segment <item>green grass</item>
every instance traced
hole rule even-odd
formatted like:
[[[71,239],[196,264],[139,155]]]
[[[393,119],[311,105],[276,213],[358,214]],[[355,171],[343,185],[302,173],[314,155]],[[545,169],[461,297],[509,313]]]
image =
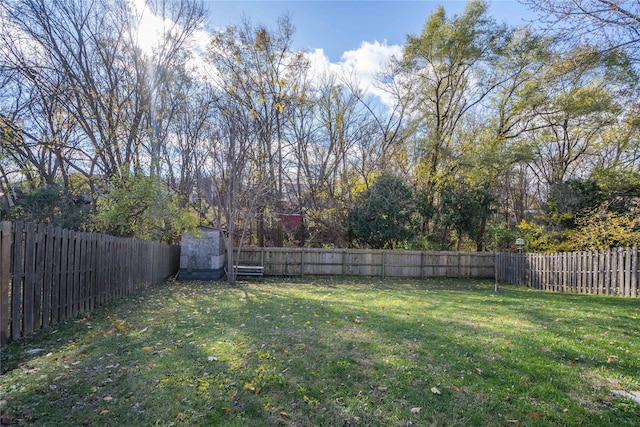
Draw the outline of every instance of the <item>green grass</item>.
[[[640,390],[640,300],[547,293],[508,285],[495,294],[491,280],[380,280],[303,278],[246,282],[232,288],[222,283],[168,283],[6,346],[1,352],[0,407],[4,421],[45,426],[120,425],[381,426],[566,426],[570,425],[599,426],[640,425],[640,407],[628,399],[612,396],[611,389]]]

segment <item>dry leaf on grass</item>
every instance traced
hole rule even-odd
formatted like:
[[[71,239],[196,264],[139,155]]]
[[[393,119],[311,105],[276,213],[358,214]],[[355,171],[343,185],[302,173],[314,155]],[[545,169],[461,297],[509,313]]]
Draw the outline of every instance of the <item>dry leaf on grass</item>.
[[[440,395],[441,394],[440,390],[437,387],[433,387],[430,389],[433,394],[436,394]]]

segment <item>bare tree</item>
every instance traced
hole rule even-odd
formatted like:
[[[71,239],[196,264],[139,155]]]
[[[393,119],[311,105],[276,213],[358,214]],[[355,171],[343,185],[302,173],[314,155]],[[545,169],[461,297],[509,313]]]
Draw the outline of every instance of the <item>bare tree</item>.
[[[640,3],[636,0],[523,0],[523,2],[541,14],[546,21],[550,29],[560,31],[573,41],[598,47],[602,52],[620,49],[628,50],[634,61],[640,61]]]
[[[10,0],[2,4],[5,20],[9,22],[13,31],[8,34],[3,32],[7,47],[2,52],[5,59],[24,80],[32,81],[40,98],[54,98],[58,112],[73,119],[75,141],[73,146],[87,157],[74,162],[73,167],[81,170],[88,176],[110,176],[126,174],[146,162],[141,150],[146,146],[151,162],[151,172],[156,172],[162,140],[160,126],[168,109],[159,114],[157,105],[162,103],[161,95],[179,62],[187,40],[197,28],[204,16],[201,3],[189,0],[151,2],[151,13],[160,13],[166,26],[159,33],[160,40],[151,53],[145,53],[138,44],[137,33],[140,18],[126,0],[85,2],[73,0]]]

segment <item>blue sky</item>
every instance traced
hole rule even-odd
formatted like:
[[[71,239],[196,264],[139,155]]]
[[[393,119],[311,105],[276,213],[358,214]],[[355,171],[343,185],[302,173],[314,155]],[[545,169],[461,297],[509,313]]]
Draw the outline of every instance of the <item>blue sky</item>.
[[[239,23],[245,14],[252,22],[263,24],[270,28],[275,27],[277,18],[288,12],[296,28],[294,38],[295,48],[312,51],[320,48],[332,63],[340,62],[344,52],[359,50],[363,42],[396,45],[403,45],[407,34],[419,35],[427,18],[439,4],[443,5],[449,16],[463,13],[466,1],[433,1],[429,0],[417,1],[378,1],[374,0],[344,1],[311,1],[307,0],[289,1],[254,0],[250,1],[206,0],[205,3],[210,12],[209,23],[213,28],[222,28],[227,25]],[[524,25],[526,19],[534,15],[516,0],[495,0],[490,3],[490,13],[499,21],[504,21],[512,25]]]

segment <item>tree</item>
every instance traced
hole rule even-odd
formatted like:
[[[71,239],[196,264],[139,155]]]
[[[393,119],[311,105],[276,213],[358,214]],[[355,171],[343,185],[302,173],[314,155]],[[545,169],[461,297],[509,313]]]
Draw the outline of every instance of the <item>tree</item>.
[[[415,211],[415,207],[411,190],[398,178],[388,173],[384,173],[377,178],[372,186],[357,196],[353,206],[349,212],[347,227],[349,236],[359,244],[379,249],[384,248],[393,248],[415,236],[415,229],[412,223],[412,218]]]
[[[402,96],[414,112],[412,126],[419,141],[417,152],[420,165],[418,169],[419,180],[433,198],[437,193],[437,188],[448,172],[444,165],[457,144],[460,128],[469,114],[498,87],[503,77],[495,74],[491,64],[497,61],[504,47],[509,41],[510,33],[506,26],[500,26],[487,15],[487,3],[480,1],[470,1],[462,15],[448,18],[443,7],[439,7],[427,20],[420,36],[408,36],[402,60],[398,65],[398,78],[404,86]]]
[[[286,128],[290,115],[291,105],[296,96],[299,81],[304,77],[308,64],[302,55],[291,50],[293,26],[287,17],[279,18],[277,28],[272,31],[263,26],[254,26],[246,19],[241,26],[231,26],[213,37],[209,51],[209,60],[214,69],[210,76],[215,100],[217,131],[212,142],[210,173],[208,179],[212,184],[209,191],[212,207],[220,212],[220,221],[227,229],[227,241],[229,280],[234,284],[233,251],[241,248],[246,231],[254,220],[257,224],[257,241],[260,246],[265,246],[266,216],[271,210],[276,216],[282,212],[286,193],[285,188]],[[279,221],[275,231],[275,244],[282,243],[282,227]],[[235,230],[240,230],[240,238],[235,237]]]
[[[568,239],[569,250],[588,250],[592,251],[601,250],[605,250],[615,247],[630,247],[640,245],[640,210],[637,205],[623,212],[618,212],[611,210],[608,202],[605,202],[583,217],[577,223],[577,228],[568,234]]]
[[[304,211],[311,243],[340,244],[343,240],[342,226],[346,218],[347,208],[350,203],[356,174],[361,171],[359,167],[369,153],[361,153],[359,143],[368,137],[377,142],[376,136],[366,133],[371,129],[369,116],[359,108],[358,97],[346,86],[337,82],[337,76],[326,76],[315,86],[309,86],[294,103],[289,130],[293,144],[293,157],[295,164],[293,182],[299,210]],[[372,169],[366,169],[365,173],[370,173]]]
[[[98,198],[96,210],[92,216],[91,229],[98,232],[119,236],[138,238],[144,240],[152,240],[170,243],[177,243],[183,230],[193,231],[198,224],[198,220],[189,209],[182,208],[178,195],[169,188],[161,178],[155,176],[129,175],[119,179],[113,178],[108,184],[108,193]]]
[[[620,49],[627,50],[634,61],[640,61],[640,3],[636,0],[524,0],[527,4],[545,18],[550,28],[563,32],[571,42],[585,42],[598,47],[601,52],[612,51]]]
[[[278,19],[277,27],[272,31],[261,25],[254,26],[247,19],[239,26],[229,26],[226,30],[215,35],[210,48],[210,60],[217,70],[214,84],[221,89],[249,114],[253,124],[257,144],[254,147],[259,168],[257,172],[272,183],[271,192],[265,193],[257,208],[257,238],[259,246],[265,246],[266,216],[270,210],[275,213],[282,212],[285,196],[285,155],[288,148],[285,138],[285,131],[290,115],[290,107],[298,88],[298,81],[304,76],[309,65],[302,53],[293,51],[291,46],[294,28],[289,18],[285,16]],[[281,245],[281,228],[275,231],[275,245]]]
[[[14,208],[10,211],[5,219],[51,224],[57,226],[74,230],[84,230],[89,223],[91,209],[86,198],[81,195],[74,195],[67,192],[63,187],[53,184],[32,189],[27,189],[16,202]]]
[[[122,176],[146,165],[154,175],[158,171],[159,145],[164,139],[160,129],[168,110],[159,113],[157,106],[164,102],[162,95],[184,52],[188,39],[199,26],[205,14],[200,2],[189,0],[146,2],[142,12],[127,0],[82,2],[74,0],[10,0],[2,3],[3,27],[2,35],[5,48],[0,51],[2,63],[12,74],[16,83],[9,94],[18,107],[8,110],[22,113],[20,119],[28,123],[23,129],[36,129],[42,116],[48,119],[38,133],[32,132],[33,140],[43,144],[42,150],[56,160],[67,158],[66,165],[91,178],[97,176]],[[163,31],[158,35],[159,43],[149,54],[145,53],[138,40],[139,24],[149,8],[164,19]]]
[[[451,228],[456,231],[457,246],[456,250],[461,250],[463,239],[465,236],[475,242],[477,251],[482,251],[484,248],[484,237],[487,219],[491,213],[490,207],[493,200],[491,195],[486,191],[464,187],[457,187],[449,185],[440,192],[440,202],[439,223],[446,228]]]

